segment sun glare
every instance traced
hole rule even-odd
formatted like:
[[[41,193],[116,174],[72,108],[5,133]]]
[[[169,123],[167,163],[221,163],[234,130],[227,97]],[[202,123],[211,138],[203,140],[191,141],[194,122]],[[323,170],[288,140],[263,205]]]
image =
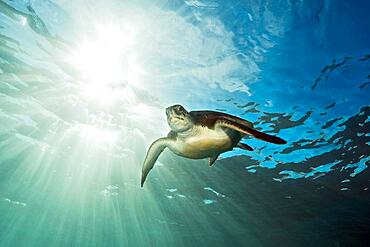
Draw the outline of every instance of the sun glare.
[[[119,26],[109,25],[96,25],[95,34],[87,38],[83,39],[69,57],[69,63],[75,67],[80,73],[80,80],[83,81],[81,90],[83,95],[97,99],[104,103],[110,102],[117,97],[117,90],[111,86],[118,83],[132,83],[132,80],[136,80],[135,73],[142,71],[134,57],[132,47],[134,43],[134,37],[135,31],[133,27],[128,25]]]
[[[89,141],[90,142],[99,142],[105,144],[105,145],[110,143],[110,144],[115,142],[117,137],[115,132],[108,129],[105,129],[97,127],[92,125],[81,124],[77,124],[69,130],[73,131],[72,132],[76,131],[76,132],[80,133],[80,137]]]

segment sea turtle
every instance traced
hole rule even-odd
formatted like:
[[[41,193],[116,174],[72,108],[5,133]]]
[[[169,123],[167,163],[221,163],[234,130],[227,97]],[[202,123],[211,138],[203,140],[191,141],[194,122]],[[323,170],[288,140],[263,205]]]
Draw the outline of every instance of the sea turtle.
[[[251,135],[256,138],[269,142],[277,144],[285,144],[286,141],[278,137],[269,135],[255,130],[252,123],[241,118],[224,113],[213,111],[194,111],[188,112],[182,105],[174,105],[166,108],[167,121],[171,129],[166,137],[160,138],[152,143],[147,152],[142,169],[141,185],[142,187],[149,172],[153,167],[159,156],[165,148],[168,148],[177,155],[192,159],[198,159],[209,158],[209,167],[213,164],[221,153],[232,150],[235,147],[251,151],[253,150],[249,145],[239,142],[246,135]]]

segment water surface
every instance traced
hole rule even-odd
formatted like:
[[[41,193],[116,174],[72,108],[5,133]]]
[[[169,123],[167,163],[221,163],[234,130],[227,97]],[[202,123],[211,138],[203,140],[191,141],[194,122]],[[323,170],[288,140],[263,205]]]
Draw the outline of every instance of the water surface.
[[[369,232],[369,148],[370,30],[369,3],[365,1],[160,1],[129,1],[1,0],[0,7],[0,246],[350,246],[364,246]],[[236,150],[226,153],[209,169],[206,160],[190,160],[178,157],[168,151],[164,152],[149,176],[144,188],[140,188],[141,166],[146,150],[152,141],[168,133],[164,108],[178,102],[189,110],[210,109],[229,113],[252,121],[258,130],[285,138],[289,144],[279,146],[248,138],[244,141],[256,149],[252,152]]]

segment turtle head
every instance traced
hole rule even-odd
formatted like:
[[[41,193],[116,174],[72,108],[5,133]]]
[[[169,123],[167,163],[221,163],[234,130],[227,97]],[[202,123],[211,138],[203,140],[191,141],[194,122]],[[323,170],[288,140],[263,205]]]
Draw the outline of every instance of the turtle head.
[[[177,132],[182,132],[187,130],[191,128],[193,125],[189,112],[182,106],[180,105],[174,105],[167,108],[166,109],[167,121],[172,131]]]

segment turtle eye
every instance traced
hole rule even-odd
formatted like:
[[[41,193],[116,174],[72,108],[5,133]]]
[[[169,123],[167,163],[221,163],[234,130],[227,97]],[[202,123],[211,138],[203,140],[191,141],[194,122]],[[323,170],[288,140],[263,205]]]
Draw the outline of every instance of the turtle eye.
[[[183,106],[179,105],[177,108],[179,112],[183,113],[184,111],[185,113],[185,110]]]

